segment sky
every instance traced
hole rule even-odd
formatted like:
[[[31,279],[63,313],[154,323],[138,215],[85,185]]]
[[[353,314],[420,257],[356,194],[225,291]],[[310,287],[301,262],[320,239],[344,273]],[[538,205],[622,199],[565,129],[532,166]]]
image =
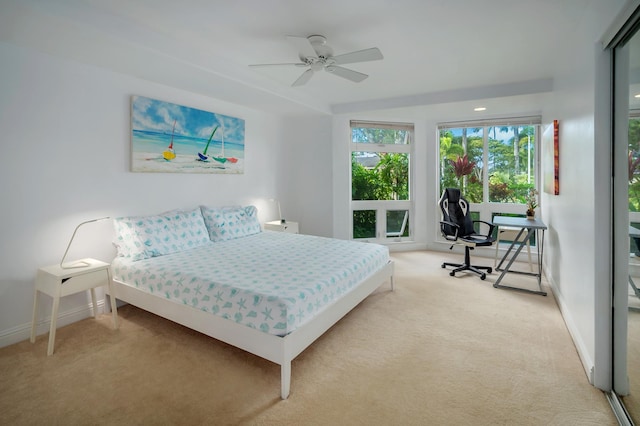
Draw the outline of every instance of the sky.
[[[139,96],[132,96],[132,130],[147,131],[166,133],[171,133],[175,125],[175,135],[204,139],[208,139],[216,126],[221,126],[216,132],[216,140],[224,128],[224,141],[244,145],[245,121],[241,119],[224,115]]]

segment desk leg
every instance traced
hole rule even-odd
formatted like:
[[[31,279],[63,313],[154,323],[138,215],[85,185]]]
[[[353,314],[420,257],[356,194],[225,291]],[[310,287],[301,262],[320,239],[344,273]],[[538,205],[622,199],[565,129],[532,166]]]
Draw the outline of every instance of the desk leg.
[[[511,266],[529,240],[532,234],[536,231],[532,229],[527,229],[527,234],[524,240],[520,241],[517,249],[505,268],[503,269],[501,274],[493,285],[496,288],[508,289],[547,296],[546,292],[542,291],[541,283],[542,259],[542,254],[539,247],[544,243],[544,231],[541,238],[538,241],[538,273],[529,273],[517,271],[510,271]],[[521,274],[537,276],[539,291],[509,286],[501,285],[500,283],[507,272],[516,272]],[[516,239],[512,244],[501,261],[498,268],[500,267],[515,245],[517,240],[518,240],[524,229],[523,228]]]
[[[34,292],[33,310],[32,317],[32,323],[31,328],[30,341],[31,343],[35,343],[36,337],[36,332],[37,316],[39,295],[37,294],[39,293],[37,289],[35,289]]]
[[[48,357],[53,354],[56,331],[58,311],[59,307],[61,288],[62,283],[58,281],[55,297],[54,295],[53,300],[50,329],[47,353]]]
[[[542,230],[540,232],[535,235],[539,235],[538,240],[538,284],[541,291],[542,291],[541,280],[542,271],[542,267],[544,251],[544,244],[545,232],[546,231]]]
[[[521,237],[525,229],[526,228],[521,228],[514,241],[512,241],[510,246],[498,265],[496,270],[503,271],[499,277],[494,284],[494,287],[498,288],[500,283],[504,276],[510,269],[511,266],[521,251],[523,247],[523,242],[529,240],[531,232],[529,229],[524,240],[521,240]],[[509,256],[515,246],[517,242],[519,245],[513,256],[510,259]],[[504,261],[509,258],[507,265],[504,269],[501,269]]]

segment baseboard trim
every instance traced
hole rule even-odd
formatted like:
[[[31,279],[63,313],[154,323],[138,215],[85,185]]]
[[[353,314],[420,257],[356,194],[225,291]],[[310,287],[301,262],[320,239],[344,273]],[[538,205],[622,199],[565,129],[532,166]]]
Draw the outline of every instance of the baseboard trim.
[[[0,331],[0,348],[7,346],[29,339],[31,331],[31,321],[9,329]],[[87,318],[93,316],[93,307],[91,303],[84,305],[59,313],[57,323],[58,328],[62,327]],[[49,332],[51,320],[51,315],[40,320],[36,325],[36,335],[38,336]],[[105,300],[97,300],[98,308],[98,314],[104,312],[105,306]]]
[[[547,271],[543,268],[548,283],[551,288],[553,296],[555,299],[567,328],[578,353],[581,362],[588,380],[591,385],[595,385],[594,376],[594,363],[591,358],[577,327],[556,284]]]

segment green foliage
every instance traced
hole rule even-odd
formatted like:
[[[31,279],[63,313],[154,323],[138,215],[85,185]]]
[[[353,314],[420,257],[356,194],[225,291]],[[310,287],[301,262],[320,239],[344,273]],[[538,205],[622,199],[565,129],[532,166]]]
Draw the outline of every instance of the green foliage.
[[[356,154],[352,152],[352,200],[407,200],[409,197],[409,188],[408,157],[406,154],[389,153],[380,153],[377,165],[372,168],[367,168],[358,162]]]
[[[447,187],[459,187],[468,201],[475,203],[480,203],[484,202],[483,185],[483,175],[484,167],[488,167],[489,187],[488,201],[499,203],[525,203],[528,190],[533,187],[535,149],[534,132],[534,126],[522,126],[518,127],[489,127],[481,129],[459,129],[457,137],[451,130],[441,131],[440,136],[440,184],[441,191]],[[455,169],[447,166],[447,161],[456,156],[461,151],[466,154],[470,160],[478,164],[468,177],[457,178]],[[482,135],[485,131],[488,137],[488,165],[483,165],[484,148]],[[512,132],[515,136],[508,140],[499,140],[500,133]]]
[[[383,187],[383,183],[378,178],[377,174],[374,170],[366,168],[359,163],[358,162],[353,153],[352,156],[352,200],[374,200],[378,199],[378,195],[384,192]]]
[[[628,139],[629,143],[629,191],[628,195],[629,199],[629,211],[634,212],[640,212],[640,177],[639,179],[640,169],[638,163],[640,160],[640,119],[636,118],[629,118],[629,125]]]
[[[376,234],[376,210],[361,210],[359,211],[353,211],[353,234],[354,238],[375,238]]]

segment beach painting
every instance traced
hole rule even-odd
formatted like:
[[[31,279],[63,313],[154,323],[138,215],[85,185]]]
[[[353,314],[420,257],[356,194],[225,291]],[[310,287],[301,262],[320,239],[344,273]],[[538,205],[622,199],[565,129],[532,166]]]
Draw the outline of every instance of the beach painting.
[[[209,173],[244,174],[244,145],[245,123],[243,119],[228,116],[134,95],[131,100],[131,118],[132,172]]]

